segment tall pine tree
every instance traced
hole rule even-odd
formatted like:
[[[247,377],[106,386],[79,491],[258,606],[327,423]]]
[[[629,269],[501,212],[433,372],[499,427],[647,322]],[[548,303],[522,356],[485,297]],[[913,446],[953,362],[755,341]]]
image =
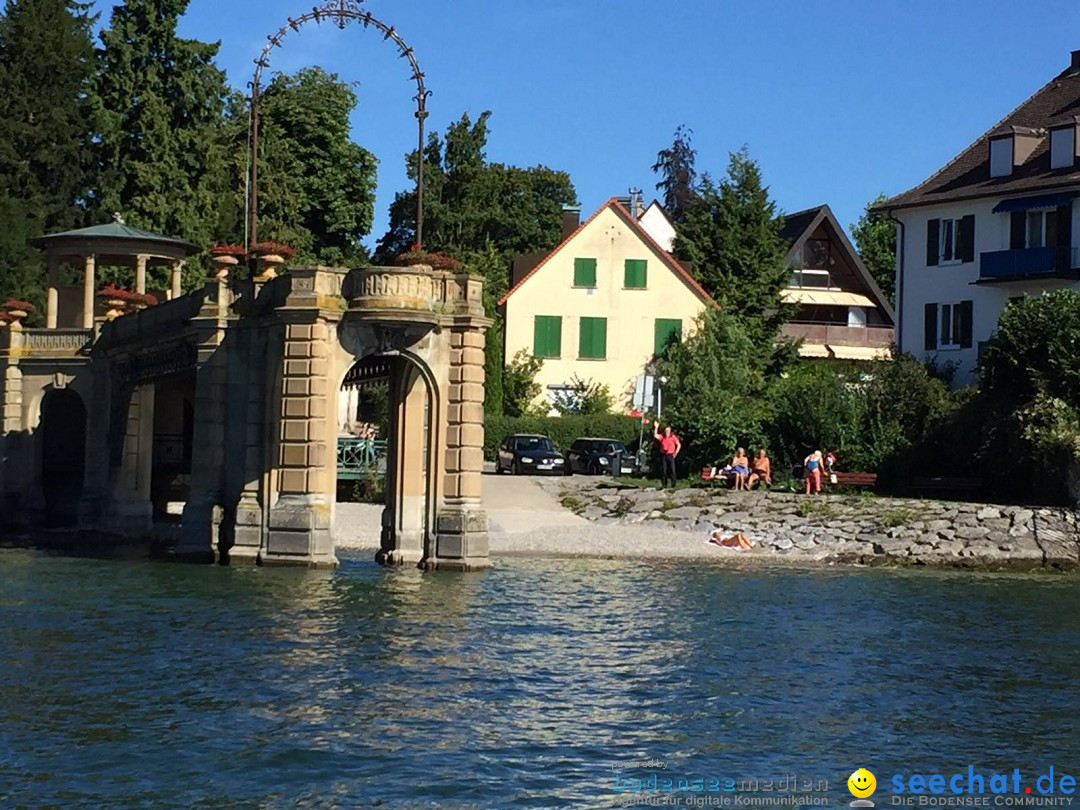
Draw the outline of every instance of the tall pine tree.
[[[726,177],[717,185],[707,174],[702,181],[699,195],[692,200],[683,223],[678,227],[674,249],[678,258],[691,262],[694,274],[704,287],[729,313],[738,318],[750,338],[761,345],[772,345],[791,310],[781,302],[781,292],[789,283],[791,271],[785,261],[785,248],[779,236],[781,221],[761,177],[760,169],[744,149],[732,154]]]
[[[94,57],[91,28],[96,18],[88,14],[89,5],[65,0],[8,0],[0,17],[0,129],[0,186],[4,191],[0,211],[0,295],[27,298],[40,305],[43,301],[44,269],[40,254],[27,245],[28,238],[83,225],[90,174],[89,149],[94,131],[90,96]]]
[[[113,211],[122,213],[129,225],[208,245],[220,229],[220,207],[225,196],[232,193],[224,115],[228,92],[224,74],[213,62],[220,46],[177,37],[176,25],[189,0],[128,0],[114,7],[109,27],[101,32],[96,89],[100,101],[102,130],[98,153],[99,183],[93,201],[94,218],[105,222]]]

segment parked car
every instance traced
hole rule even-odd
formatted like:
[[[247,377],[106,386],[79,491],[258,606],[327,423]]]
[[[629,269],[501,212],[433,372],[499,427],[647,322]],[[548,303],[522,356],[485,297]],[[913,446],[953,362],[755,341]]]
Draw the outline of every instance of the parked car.
[[[530,472],[564,474],[565,466],[565,458],[555,447],[551,439],[545,436],[533,434],[513,434],[506,437],[498,449],[496,457],[496,473],[509,471],[517,475]]]
[[[580,472],[593,475],[598,474],[611,474],[611,468],[617,456],[620,460],[620,475],[635,475],[639,473],[638,459],[630,453],[621,441],[605,438],[579,438],[573,442],[567,453],[568,472]]]

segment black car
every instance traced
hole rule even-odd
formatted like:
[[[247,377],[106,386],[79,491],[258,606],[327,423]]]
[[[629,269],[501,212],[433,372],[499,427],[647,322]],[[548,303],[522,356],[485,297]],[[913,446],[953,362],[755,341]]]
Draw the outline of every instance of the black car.
[[[556,474],[565,474],[565,459],[548,437],[534,434],[512,434],[505,439],[498,449],[496,459],[496,473],[507,471],[517,474],[532,472]]]
[[[579,438],[573,442],[567,453],[568,472],[580,472],[588,474],[611,474],[611,468],[617,456],[620,460],[620,475],[636,475],[639,471],[637,460],[627,449],[621,441],[605,438]]]

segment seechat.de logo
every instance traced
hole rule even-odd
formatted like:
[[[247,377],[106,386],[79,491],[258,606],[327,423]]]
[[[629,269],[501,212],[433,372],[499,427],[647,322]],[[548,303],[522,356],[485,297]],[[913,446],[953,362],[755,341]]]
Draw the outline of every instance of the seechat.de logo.
[[[877,785],[875,775],[865,768],[860,768],[851,774],[847,782],[849,791],[857,800],[850,802],[850,807],[875,807],[874,803],[868,799],[875,791]]]

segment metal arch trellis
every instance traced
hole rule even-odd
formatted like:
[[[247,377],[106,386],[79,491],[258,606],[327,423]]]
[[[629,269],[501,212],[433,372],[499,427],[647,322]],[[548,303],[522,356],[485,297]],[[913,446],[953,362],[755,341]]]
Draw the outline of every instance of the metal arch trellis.
[[[418,124],[416,227],[416,245],[422,245],[423,231],[423,155],[427,97],[432,93],[424,85],[424,76],[412,50],[392,26],[388,26],[369,12],[360,10],[362,0],[329,0],[324,6],[316,7],[295,19],[291,18],[274,34],[269,36],[267,44],[257,60],[252,83],[250,134],[249,140],[248,243],[250,248],[257,243],[258,169],[259,109],[261,77],[263,69],[269,66],[269,57],[274,47],[282,47],[282,41],[290,31],[299,31],[301,26],[312,21],[320,25],[323,20],[330,20],[343,31],[350,22],[358,22],[366,28],[372,26],[384,34],[384,40],[392,40],[398,48],[400,56],[408,60],[412,69],[412,78],[417,87],[415,116]]]

